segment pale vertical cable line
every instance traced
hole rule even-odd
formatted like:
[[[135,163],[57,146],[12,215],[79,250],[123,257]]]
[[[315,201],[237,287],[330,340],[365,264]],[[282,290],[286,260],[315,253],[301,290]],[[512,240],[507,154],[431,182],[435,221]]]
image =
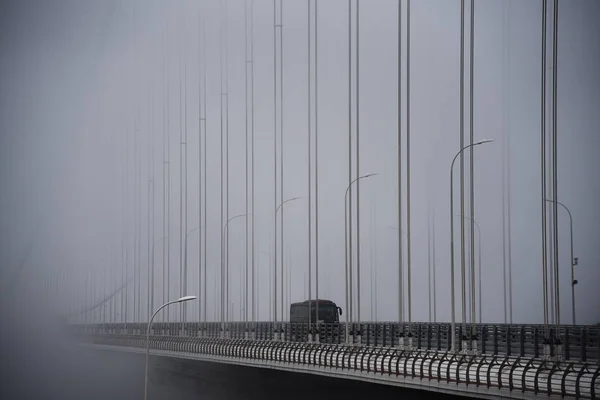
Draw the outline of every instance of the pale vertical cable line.
[[[465,20],[465,0],[461,0],[461,17],[460,24],[461,28],[460,41],[460,103],[460,148],[465,148],[464,139],[464,76],[465,72],[464,63]],[[465,265],[465,227],[464,218],[461,218],[460,226],[461,238],[461,265],[462,317],[462,334],[464,338],[466,331],[466,304]],[[465,206],[464,167],[464,152],[460,153],[460,190],[461,216],[465,216]]]
[[[557,150],[558,144],[557,139],[558,135],[557,130],[557,81],[558,25],[558,0],[554,0],[553,13],[553,72],[552,95],[552,117],[553,121],[552,125],[553,147],[553,200],[558,201],[557,193],[558,179],[558,172],[557,168],[558,160],[558,154]],[[553,242],[554,257],[555,293],[556,331],[559,332],[560,320],[559,262],[558,223],[558,204],[553,204]]]
[[[543,286],[543,315],[544,319],[545,341],[549,340],[548,311],[548,272],[546,231],[547,229],[547,210],[545,198],[546,196],[546,106],[546,58],[547,4],[547,0],[542,0],[542,33],[541,66],[541,73],[540,126],[541,146],[540,144],[541,167],[541,187],[542,241],[542,264]]]
[[[411,274],[411,194],[410,185],[411,181],[410,166],[410,96],[410,0],[407,0],[407,22],[406,47],[407,51],[406,74],[406,117],[407,157],[407,241],[407,280],[408,310],[408,332],[409,337],[412,337],[412,305]]]
[[[360,77],[359,67],[360,63],[360,57],[359,48],[360,50],[359,40],[360,0],[356,0],[356,29],[355,33],[356,49],[356,65],[355,69],[356,77],[356,101],[355,105],[356,109],[356,114],[355,118],[356,122],[356,176],[360,177],[360,170],[359,166],[360,156],[360,103],[359,99]],[[359,335],[361,334],[361,303],[360,299],[361,289],[360,266],[360,183],[359,179],[356,183],[356,236],[356,252],[357,256],[356,261],[356,268],[357,274],[356,278],[357,284],[357,319]]]
[[[256,248],[255,237],[255,153],[254,148],[255,144],[254,129],[254,0],[250,0],[250,55],[251,61],[250,65],[251,69],[250,77],[251,101],[251,155],[251,200],[251,244],[252,254],[251,258],[252,288],[252,322],[256,322],[257,316],[257,290],[255,290],[259,280],[255,280],[255,252]]]
[[[348,0],[348,49],[349,53],[348,66],[348,153],[349,191],[348,206],[348,247],[349,249],[347,267],[347,285],[348,299],[347,304],[349,319],[349,323],[353,324],[353,303],[352,294],[353,290],[352,279],[352,260],[353,256],[352,249],[352,189],[351,185],[352,179],[352,101],[352,0]]]
[[[184,296],[183,291],[183,276],[184,272],[183,257],[183,245],[185,236],[183,220],[183,210],[184,206],[183,201],[183,147],[184,140],[183,135],[183,68],[182,55],[180,52],[179,57],[179,167],[179,216],[179,296],[180,297]],[[183,304],[179,303],[179,322],[183,322]]]
[[[283,119],[283,45],[283,2],[280,0],[279,9],[279,22],[280,32],[279,53],[280,83],[279,87],[280,105],[280,145],[280,197],[283,201],[284,187],[283,183],[284,181],[284,161],[283,128],[284,124]],[[284,209],[282,206],[281,211],[281,229],[280,233],[281,251],[281,305],[282,303],[281,312],[281,320],[284,321],[283,294],[283,279],[284,257]]]
[[[170,253],[171,247],[170,245],[171,241],[171,176],[170,142],[171,142],[169,135],[170,123],[170,81],[168,77],[169,68],[167,63],[166,97],[166,119],[165,132],[164,132],[166,139],[166,159],[165,163],[166,169],[167,193],[166,198],[166,209],[167,233],[166,231],[167,244],[166,248],[167,252],[166,260],[167,264],[166,283],[166,294],[165,301],[169,301],[170,297],[171,285],[170,283],[171,271],[170,265],[171,261]],[[170,323],[170,308],[166,308],[166,321]],[[166,40],[168,40],[168,19],[167,22],[167,35]],[[169,60],[168,55],[168,49],[166,52],[167,61]],[[166,47],[168,48],[168,41]]]
[[[507,277],[506,244],[506,148],[507,124],[506,111],[507,105],[506,92],[507,80],[506,51],[507,53],[506,34],[503,40],[503,60],[502,73],[503,77],[502,90],[502,126],[503,130],[502,153],[502,163],[501,167],[502,173],[502,245],[503,283],[503,304],[504,324],[508,324],[508,301],[507,288],[508,284]],[[504,26],[506,27],[508,18],[506,4],[505,2],[503,9]]]
[[[471,303],[470,307],[471,313],[471,331],[470,338],[474,339],[476,335],[476,319],[475,296],[476,289],[475,286],[475,237],[474,233],[475,223],[475,192],[474,187],[475,183],[474,174],[474,150],[472,145],[470,148],[470,207],[470,250],[470,297]],[[470,122],[470,144],[474,144],[474,58],[475,10],[475,1],[471,0],[470,15],[470,49],[469,53],[470,57],[470,86],[469,105],[470,109],[469,114]]]
[[[207,113],[206,106],[207,102],[206,77],[206,20],[204,17],[202,22],[203,30],[202,40],[203,56],[203,77],[203,120],[204,134],[203,159],[204,187],[203,196],[204,194],[203,202],[204,208],[203,217],[204,225],[203,246],[204,250],[203,254],[204,276],[203,282],[204,282],[203,292],[204,296],[203,307],[203,320],[206,330],[207,314],[207,252],[208,247],[207,244],[207,224],[208,226],[207,219]],[[216,311],[216,301],[214,305]],[[215,288],[215,294],[216,292],[216,285]]]
[[[201,66],[202,60],[202,51],[201,32],[203,24],[201,13],[201,7],[199,3],[198,8],[199,15],[198,16],[198,89],[198,228],[199,232],[198,245],[198,291],[197,295],[201,299],[201,303],[204,301],[203,297],[202,282],[203,284],[202,273],[202,259],[203,249],[202,242],[203,234],[202,227],[203,223],[202,212],[203,202],[202,177],[203,173],[202,164],[202,125],[203,121],[202,108],[202,70]],[[202,305],[203,304],[198,304],[198,322],[202,322]]]
[[[154,179],[154,132],[155,128],[154,121],[154,86],[151,87],[151,117],[150,115],[151,125],[149,130],[150,134],[150,152],[151,156],[149,160],[150,168],[149,182],[152,188],[149,187],[149,196],[152,206],[149,205],[148,210],[149,215],[148,220],[150,224],[148,238],[148,250],[150,255],[148,281],[149,282],[147,307],[148,323],[151,316],[154,306],[154,238]]]
[[[508,320],[510,324],[513,324],[513,305],[512,292],[513,294],[512,281],[512,220],[511,205],[512,201],[511,188],[511,162],[510,157],[511,151],[510,140],[511,136],[510,123],[510,81],[510,34],[511,30],[510,17],[510,0],[507,4],[507,12],[508,16],[507,21],[507,35],[506,48],[507,72],[507,104],[506,117],[508,121],[507,124],[507,136],[506,140],[507,144],[507,220],[508,242],[508,302],[509,316]]]
[[[432,246],[433,260],[432,264],[433,274],[433,322],[437,324],[437,312],[436,289],[436,250],[435,243],[436,245],[435,226],[435,208],[433,208],[432,213]]]
[[[123,265],[121,271],[121,284],[124,288],[120,294],[120,305],[119,322],[125,322],[124,316],[125,312],[125,300],[127,291],[126,278],[126,265],[124,262],[124,237],[126,228],[124,215],[121,219],[121,262]],[[126,210],[126,160],[127,156],[126,151],[126,135],[123,135],[123,141],[125,144],[120,146],[121,154],[120,158],[121,162],[120,166],[121,170],[121,209]]]
[[[228,222],[230,218],[229,209],[230,200],[229,195],[229,141],[229,93],[228,64],[228,51],[229,47],[228,36],[228,1],[225,0],[224,31],[224,44],[225,48],[224,57],[225,61],[224,65],[225,79],[225,151],[226,181],[225,185],[226,201],[226,219]],[[229,254],[229,243],[230,231],[227,229],[225,241],[226,278],[226,299],[227,321],[228,322],[232,321],[232,316],[229,315],[230,293],[230,277]]]
[[[315,298],[319,300],[319,230],[318,207],[319,203],[318,170],[318,2],[315,0],[314,13],[314,138],[314,149],[315,158],[314,162],[315,166],[314,172],[315,176],[315,246]],[[317,322],[319,319],[319,309],[317,306],[316,315]]]
[[[273,244],[274,258],[273,263],[274,267],[273,276],[273,316],[274,322],[277,322],[277,263],[278,259],[277,248],[277,167],[277,49],[277,29],[276,6],[276,0],[273,0],[273,124],[273,167],[274,189],[274,202],[273,206],[274,214],[274,231]]]
[[[220,229],[224,229],[224,208],[223,159],[224,141],[223,106],[224,89],[223,84],[223,11],[223,2],[220,2],[220,13],[219,36],[220,76]],[[221,336],[225,334],[224,326],[225,320],[225,272],[223,263],[224,253],[224,243],[223,236],[220,234],[220,254],[221,258],[220,279],[220,308]]]
[[[244,80],[245,110],[245,214],[248,215],[249,211],[249,185],[248,176],[249,170],[248,147],[249,132],[248,131],[248,66],[249,62],[248,57],[248,17],[247,13],[248,5],[248,0],[244,0],[244,34],[245,44],[244,73],[245,75]],[[246,322],[246,332],[248,329],[248,296],[249,292],[248,283],[249,262],[248,264],[249,242],[249,219],[251,218],[245,217],[245,272],[244,276],[245,280],[244,303],[244,322]]]
[[[374,300],[375,322],[379,321],[378,320],[378,298],[377,281],[378,283],[377,275],[378,267],[377,269],[378,263],[377,256],[378,252],[377,247],[378,240],[377,239],[377,210],[374,204],[373,209],[373,224],[374,238],[373,253],[374,275],[374,292],[375,290]]]
[[[187,115],[188,111],[187,80],[187,51],[185,51],[183,63],[184,71],[184,144],[185,148],[184,157],[184,225],[183,233],[185,234],[185,257],[183,283],[183,296],[187,295],[187,282],[188,274],[187,255],[188,245],[187,241],[188,223],[188,148],[187,144],[188,140],[188,119]],[[187,309],[188,305],[186,301],[182,303],[183,309],[183,323],[187,322]],[[184,19],[183,27],[184,41],[184,48],[187,48],[186,31],[185,16]]]
[[[553,227],[555,222],[553,218],[554,213],[555,203],[549,203],[550,208],[548,211],[548,229],[547,233],[548,239],[549,275],[550,307],[550,323],[555,325],[556,316],[555,303],[555,280],[554,257],[554,248]],[[550,136],[548,141],[546,150],[548,153],[550,171],[547,177],[547,189],[546,198],[552,198],[553,196],[554,171],[553,164],[554,160],[553,155],[553,144],[554,146],[553,136],[552,99],[552,75],[550,78],[550,82],[545,84],[551,86],[545,90],[550,90],[550,99],[546,101],[546,107],[549,107],[549,120],[547,122],[550,126],[548,130]],[[552,65],[551,63],[550,69],[552,69]]]
[[[403,335],[404,328],[403,313],[403,291],[402,238],[401,232],[402,226],[402,155],[402,145],[401,134],[402,128],[401,124],[402,104],[401,100],[402,96],[401,61],[402,37],[402,1],[398,0],[398,16],[397,71],[397,159],[397,187],[398,203],[397,207],[398,231],[398,321],[402,326],[401,331]]]
[[[308,291],[309,311],[308,316],[309,330],[309,334],[312,334],[312,261],[312,226],[311,203],[312,199],[311,168],[311,84],[311,37],[310,33],[311,23],[311,0],[307,0],[307,41],[307,58],[308,62],[307,75],[307,87],[308,99],[307,103],[308,125],[307,129],[308,145],[307,152],[308,150],[308,203],[308,260]],[[318,310],[318,302],[316,307]]]
[[[141,252],[140,246],[141,242],[140,238],[141,202],[141,195],[140,191],[141,187],[140,170],[139,165],[140,161],[139,150],[139,140],[138,135],[139,127],[137,124],[137,120],[138,114],[136,109],[134,120],[134,186],[135,190],[134,195],[135,212],[134,221],[134,287],[134,311],[134,322],[136,323],[140,322],[139,309],[141,299],[140,292],[140,264],[139,256]]]
[[[150,311],[150,291],[151,283],[150,279],[151,257],[151,243],[150,220],[151,216],[150,211],[151,182],[150,177],[148,177],[147,194],[148,203],[147,212],[147,218],[148,228],[146,232],[147,255],[147,273],[146,304],[148,308],[146,314],[148,317],[148,323],[151,316]],[[148,155],[149,153],[148,161],[149,175],[151,170],[151,159],[150,155],[151,151],[151,144],[149,140],[148,145]],[[150,109],[150,120],[152,117],[152,112]]]
[[[427,227],[427,242],[428,254],[427,258],[428,272],[428,322],[431,323],[432,321],[432,294],[431,292],[432,288],[431,279],[432,279],[431,258],[431,202],[429,198],[428,205],[428,213],[427,218],[428,216]]]
[[[155,232],[156,228],[156,222],[155,224],[156,214],[155,204],[156,202],[156,151],[155,147],[156,131],[155,106],[155,90],[153,87],[152,108],[152,173],[152,236],[152,267],[151,300],[149,308],[149,315],[155,308],[155,293],[156,289],[155,276],[156,273],[155,268],[155,249],[154,244],[156,240]]]
[[[373,280],[374,273],[374,253],[373,249],[374,245],[373,224],[373,205],[374,203],[371,197],[369,204],[369,274],[369,280],[370,286],[369,290],[370,300],[370,312],[369,319],[372,323],[374,320],[374,278]]]

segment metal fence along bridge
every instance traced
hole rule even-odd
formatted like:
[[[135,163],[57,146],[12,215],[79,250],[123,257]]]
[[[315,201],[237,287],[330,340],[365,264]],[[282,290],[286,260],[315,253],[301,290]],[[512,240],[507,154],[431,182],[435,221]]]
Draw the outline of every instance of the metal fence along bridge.
[[[415,323],[411,335],[407,336],[408,327],[392,323],[366,323],[350,327],[351,341],[345,342],[345,324],[321,324],[310,329],[307,324],[261,322],[253,323],[233,322],[223,331],[220,323],[156,323],[151,326],[148,343],[146,336],[147,324],[80,324],[71,326],[71,332],[84,345],[123,351],[142,352],[149,344],[150,354],[278,369],[368,381],[483,398],[543,398],[552,397],[597,398],[600,388],[600,327],[582,326],[562,326],[559,332],[552,332],[552,338],[560,338],[561,348],[557,350],[554,340],[544,344],[543,325],[477,325],[477,345],[468,340],[468,346],[455,352],[451,350],[451,324]]]

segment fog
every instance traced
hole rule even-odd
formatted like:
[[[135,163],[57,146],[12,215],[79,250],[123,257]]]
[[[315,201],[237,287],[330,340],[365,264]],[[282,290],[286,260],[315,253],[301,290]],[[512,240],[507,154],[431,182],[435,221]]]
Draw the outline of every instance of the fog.
[[[398,9],[396,1],[360,2],[358,107],[357,103],[355,10],[352,2],[352,67],[349,81],[348,2],[329,1],[318,4],[318,39],[309,41],[307,2],[283,2],[282,80],[274,50],[279,53],[279,31],[273,27],[273,3],[265,1],[42,1],[2,2],[0,30],[0,201],[3,314],[32,319],[28,327],[42,334],[35,322],[44,313],[72,314],[98,305],[93,311],[71,318],[72,322],[146,321],[150,310],[184,294],[200,296],[187,307],[187,321],[220,321],[222,233],[227,218],[249,213],[229,223],[229,319],[250,319],[254,295],[255,320],[272,320],[274,209],[285,199],[301,197],[283,206],[284,320],[290,302],[307,300],[309,260],[311,267],[311,298],[316,298],[316,252],[318,246],[318,297],[332,300],[345,309],[344,194],[350,179],[375,172],[352,190],[354,304],[357,308],[357,249],[360,245],[360,319],[394,321],[398,319],[398,72]],[[504,289],[510,264],[513,323],[543,323],[541,216],[540,105],[541,79],[541,2],[476,2],[474,36],[473,139],[495,139],[474,149],[474,216],[481,229],[482,322],[505,322]],[[402,230],[407,232],[407,135],[410,139],[410,251],[411,321],[430,321],[434,308],[437,321],[450,321],[450,163],[460,147],[460,1],[410,2],[410,76],[407,80],[406,7],[403,2],[401,75],[402,179]],[[600,322],[598,307],[600,214],[597,209],[600,186],[599,83],[600,3],[560,2],[557,72],[557,200],[568,206],[573,216],[577,317],[578,325]],[[570,246],[568,214],[558,209],[561,323],[571,323]],[[458,162],[454,170],[455,257],[458,319],[461,319],[460,256],[460,170]],[[467,1],[465,44],[464,141],[469,144],[469,5]],[[469,152],[465,152],[465,215],[469,215]],[[408,310],[408,258],[404,246],[404,319]],[[435,256],[429,260],[429,245],[430,217],[435,219]],[[466,266],[470,266],[470,225],[465,223]],[[360,243],[357,239],[356,190],[360,191]],[[179,320],[178,311],[171,309],[156,320]],[[548,39],[548,80],[552,75],[550,21]],[[410,85],[410,123],[407,127],[407,81]],[[283,136],[283,190],[280,185],[281,140]],[[352,174],[349,178],[349,127],[351,132]],[[359,168],[356,164],[357,114],[359,131]],[[435,263],[435,306],[430,291]],[[277,239],[278,269],[281,274],[281,242]],[[187,276],[182,276],[187,235]],[[548,99],[547,128],[550,136],[551,104]],[[246,300],[246,259],[248,263],[248,305]],[[277,309],[281,313],[279,274]],[[252,258],[256,288],[252,290]]]

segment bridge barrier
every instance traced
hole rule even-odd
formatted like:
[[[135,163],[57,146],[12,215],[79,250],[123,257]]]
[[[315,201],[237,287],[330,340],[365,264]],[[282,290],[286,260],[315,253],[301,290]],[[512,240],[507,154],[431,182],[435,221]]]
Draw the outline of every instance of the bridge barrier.
[[[561,326],[558,330],[552,327],[546,337],[543,325],[476,325],[473,336],[469,325],[465,333],[459,323],[456,330],[457,337],[469,340],[477,340],[477,351],[482,354],[540,358],[544,357],[544,344],[548,345],[552,355],[557,356],[557,344],[562,346],[560,357],[565,360],[599,362],[600,358],[600,326]],[[437,351],[451,351],[451,325],[447,323],[413,323],[410,327],[406,324],[379,322],[373,323],[349,324],[349,343],[363,345],[369,347],[397,347],[403,342],[407,345],[408,341],[402,339],[411,338],[415,349]],[[268,341],[277,340],[287,342],[309,342],[309,334],[318,335],[320,343],[335,344],[345,344],[346,327],[344,323],[327,324],[300,324],[284,322],[275,323],[269,322],[227,322],[225,326],[226,337],[233,339],[248,339],[251,333],[257,341]],[[159,322],[153,324],[151,334],[172,337],[194,337],[219,338],[223,332],[221,322],[198,323],[167,323]],[[71,325],[71,331],[76,334],[131,335],[144,335],[147,325],[144,323],[118,323],[116,324],[91,324]],[[458,340],[459,350],[462,350],[462,340]]]
[[[190,336],[151,335],[149,345],[154,354],[163,354],[171,356],[209,356],[225,362],[232,360],[246,360],[274,365],[292,365],[327,371],[333,370],[370,376],[386,376],[391,379],[409,379],[423,381],[449,383],[482,389],[514,392],[517,398],[518,393],[540,395],[597,399],[600,382],[600,365],[590,363],[543,360],[531,357],[517,357],[505,355],[476,355],[427,350],[404,350],[397,347],[361,346],[330,343],[316,343],[235,339],[206,338]],[[146,345],[146,335],[83,333],[77,335],[82,342],[97,345],[144,349]]]

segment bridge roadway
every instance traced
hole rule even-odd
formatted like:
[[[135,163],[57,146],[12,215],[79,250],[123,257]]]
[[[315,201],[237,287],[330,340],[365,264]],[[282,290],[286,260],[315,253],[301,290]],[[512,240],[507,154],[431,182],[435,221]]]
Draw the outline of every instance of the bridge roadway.
[[[289,324],[262,323],[258,324],[229,323],[225,335],[219,323],[172,323],[153,326],[150,342],[151,354],[155,355],[322,375],[478,398],[598,398],[600,391],[600,365],[597,358],[598,334],[595,327],[576,327],[578,341],[570,338],[569,328],[564,328],[555,336],[563,338],[563,351],[572,347],[574,351],[566,361],[561,357],[533,356],[538,345],[521,341],[517,356],[492,350],[513,349],[512,334],[504,335],[509,341],[502,343],[495,335],[491,340],[499,345],[488,347],[490,352],[461,350],[455,353],[441,348],[418,348],[416,344],[446,343],[441,334],[433,340],[419,340],[413,336],[413,347],[403,346],[398,327],[390,324],[397,338],[386,345],[374,339],[368,344],[347,344],[337,343],[341,332],[345,332],[345,326],[321,327],[320,343],[308,340],[308,327]],[[146,344],[145,324],[102,324],[98,325],[75,325],[70,328],[82,345],[129,352],[144,352]],[[527,338],[522,332],[538,332],[538,326],[523,326],[517,330],[520,339]],[[506,326],[487,327],[479,326],[479,331],[506,332]],[[361,333],[383,328],[386,324],[374,324],[380,326],[363,326]],[[444,325],[438,323],[437,332],[444,332]],[[431,325],[424,330],[431,333],[436,326]],[[367,334],[362,334],[359,340],[364,343]]]

